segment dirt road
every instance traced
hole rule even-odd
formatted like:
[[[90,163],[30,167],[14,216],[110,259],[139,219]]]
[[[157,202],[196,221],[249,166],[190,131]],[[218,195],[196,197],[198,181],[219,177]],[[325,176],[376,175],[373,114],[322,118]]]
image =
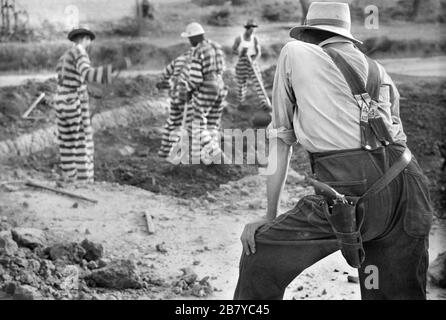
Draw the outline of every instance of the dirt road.
[[[435,77],[446,77],[446,56],[436,56],[438,57],[421,58],[383,59],[379,60],[386,68],[389,73],[414,76]],[[44,81],[56,77],[56,73],[45,72],[40,73],[20,74],[10,74],[0,73],[0,87],[17,86],[22,84],[30,80]],[[139,75],[152,75],[160,73],[162,70],[130,70],[121,72],[121,77],[135,77]]]

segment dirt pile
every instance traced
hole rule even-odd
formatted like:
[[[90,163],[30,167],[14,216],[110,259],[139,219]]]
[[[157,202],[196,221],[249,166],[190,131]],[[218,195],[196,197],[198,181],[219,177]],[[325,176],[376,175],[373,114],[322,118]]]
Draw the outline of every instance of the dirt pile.
[[[216,289],[212,287],[209,281],[209,277],[207,276],[199,280],[198,275],[190,268],[182,268],[181,270],[183,274],[179,278],[179,279],[173,282],[173,292],[180,295],[185,296],[190,296],[190,295],[201,298],[207,297],[211,295]]]
[[[41,230],[28,228],[12,228],[4,219],[0,226],[0,288],[6,295],[7,299],[21,300],[54,299],[93,299],[95,295],[94,287],[98,287],[114,289],[139,289],[148,286],[143,280],[134,262],[127,260],[109,261],[103,258],[104,250],[103,246],[86,239],[80,243],[55,244],[48,247],[45,233]]]

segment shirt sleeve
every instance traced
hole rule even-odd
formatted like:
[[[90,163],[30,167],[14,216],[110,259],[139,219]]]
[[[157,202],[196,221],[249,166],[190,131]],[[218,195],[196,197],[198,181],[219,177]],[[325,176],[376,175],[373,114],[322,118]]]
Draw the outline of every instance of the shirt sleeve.
[[[393,127],[397,126],[398,130],[395,134],[394,141],[406,141],[407,138],[404,132],[400,115],[400,95],[396,86],[391,78],[382,66],[378,64],[380,70],[381,78],[381,84],[379,98],[379,104],[387,105],[390,110],[391,119]]]
[[[290,81],[290,67],[287,46],[285,46],[282,50],[279,57],[275,75],[272,96],[272,121],[268,128],[268,138],[279,138],[287,144],[291,145],[297,142],[293,124],[294,113],[296,109],[296,102],[293,90]]]
[[[83,80],[87,82],[94,82],[98,83],[107,84],[111,83],[112,77],[112,65],[101,66],[96,68],[92,68],[90,60],[87,54],[83,52],[78,52],[78,59],[77,57],[76,67]]]
[[[168,82],[171,77],[172,77],[174,70],[175,64],[177,59],[176,59],[172,61],[165,67],[165,68],[162,73],[161,77],[161,81],[164,82]]]

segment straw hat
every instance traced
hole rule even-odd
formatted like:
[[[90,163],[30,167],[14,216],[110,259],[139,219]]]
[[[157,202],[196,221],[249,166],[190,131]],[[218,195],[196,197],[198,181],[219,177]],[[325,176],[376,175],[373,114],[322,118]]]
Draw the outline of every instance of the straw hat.
[[[290,36],[293,38],[298,39],[299,35],[305,30],[322,30],[331,32],[349,39],[355,42],[362,43],[361,41],[354,38],[351,32],[351,21],[349,5],[347,3],[329,2],[312,2],[308,11],[304,25],[295,27],[290,30]]]
[[[186,38],[204,34],[205,32],[203,28],[199,23],[194,22],[187,25],[186,30],[185,32],[181,33],[181,37]]]

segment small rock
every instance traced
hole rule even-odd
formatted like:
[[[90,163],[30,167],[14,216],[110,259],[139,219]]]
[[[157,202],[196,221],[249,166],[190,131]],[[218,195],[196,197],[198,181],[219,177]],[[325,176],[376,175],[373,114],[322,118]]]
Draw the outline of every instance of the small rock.
[[[72,243],[70,244],[57,244],[49,248],[49,255],[52,261],[60,260],[68,262],[80,263],[83,259],[87,251],[80,245],[76,243]]]
[[[200,264],[200,261],[196,260],[194,262],[193,260],[193,265],[196,266]]]
[[[184,273],[183,274],[181,277],[182,281],[183,280],[189,285],[193,284],[196,280],[197,280],[198,276],[191,268],[183,268],[180,270]]]
[[[208,192],[206,198],[210,203],[214,203],[217,202],[217,198],[211,194],[209,193]]]
[[[16,283],[12,282],[8,282],[3,286],[2,290],[7,293],[7,294],[12,295],[14,294],[17,287]]]
[[[104,259],[99,259],[97,263],[98,264],[98,268],[102,268],[107,266],[108,261]]]
[[[350,276],[350,274],[347,278],[348,282],[351,283],[357,283],[355,284],[359,283],[359,278],[355,276]]]
[[[5,221],[1,221],[0,224],[0,232],[5,231],[9,231],[13,228],[12,227],[9,223]]]
[[[42,230],[30,228],[15,228],[11,230],[14,241],[20,246],[25,247],[32,249],[39,247],[43,247],[46,241],[46,235]]]
[[[242,188],[240,191],[241,196],[249,196],[250,194],[250,193],[246,188]]]
[[[90,235],[91,233],[88,228],[87,230],[86,228],[85,233],[86,235]]]
[[[164,242],[160,244],[157,244],[156,246],[156,250],[161,253],[166,253],[168,252],[166,248],[165,249],[165,244]]]
[[[298,286],[297,289],[297,291],[301,291],[305,288],[302,286]]]
[[[40,263],[40,267],[39,274],[45,278],[45,279],[51,276],[53,272],[56,268],[53,263],[49,260],[42,260]]]
[[[78,268],[74,265],[68,265],[62,270],[61,274],[63,278],[61,285],[60,283],[60,288],[63,290],[77,290],[79,287],[79,272]]]
[[[321,294],[322,295],[326,295],[327,293],[326,289],[324,289]]]
[[[41,265],[39,261],[35,259],[31,259],[29,260],[28,261],[28,268],[32,271],[36,273],[40,271]]]
[[[334,273],[335,271],[336,273],[340,271],[338,269],[334,269]]]
[[[17,243],[13,240],[12,235],[10,231],[1,231],[0,234],[0,255],[7,255],[12,256],[17,252],[18,248],[18,247]]]
[[[73,202],[72,208],[76,209],[80,206],[79,205],[76,201],[74,204]]]
[[[87,265],[87,268],[91,270],[99,269],[98,268],[98,263],[97,265],[96,261],[89,261]]]
[[[26,201],[22,203],[23,207],[25,208],[29,208],[29,205]]]
[[[102,258],[104,253],[104,249],[102,245],[100,244],[95,243],[86,239],[82,241],[81,245],[86,251],[86,253],[84,257],[87,261],[94,261],[98,260]]]
[[[42,296],[41,295],[37,289],[31,286],[27,285],[21,285],[16,288],[14,293],[13,300],[41,300]]]
[[[439,254],[437,258],[430,264],[428,271],[428,275],[431,282],[435,285],[441,288],[446,288],[446,252],[442,252],[444,253]]]
[[[143,283],[135,263],[130,260],[116,260],[118,261],[113,261],[103,268],[95,270],[85,277],[88,285],[93,286],[106,288],[123,289],[139,289],[143,287]]]

